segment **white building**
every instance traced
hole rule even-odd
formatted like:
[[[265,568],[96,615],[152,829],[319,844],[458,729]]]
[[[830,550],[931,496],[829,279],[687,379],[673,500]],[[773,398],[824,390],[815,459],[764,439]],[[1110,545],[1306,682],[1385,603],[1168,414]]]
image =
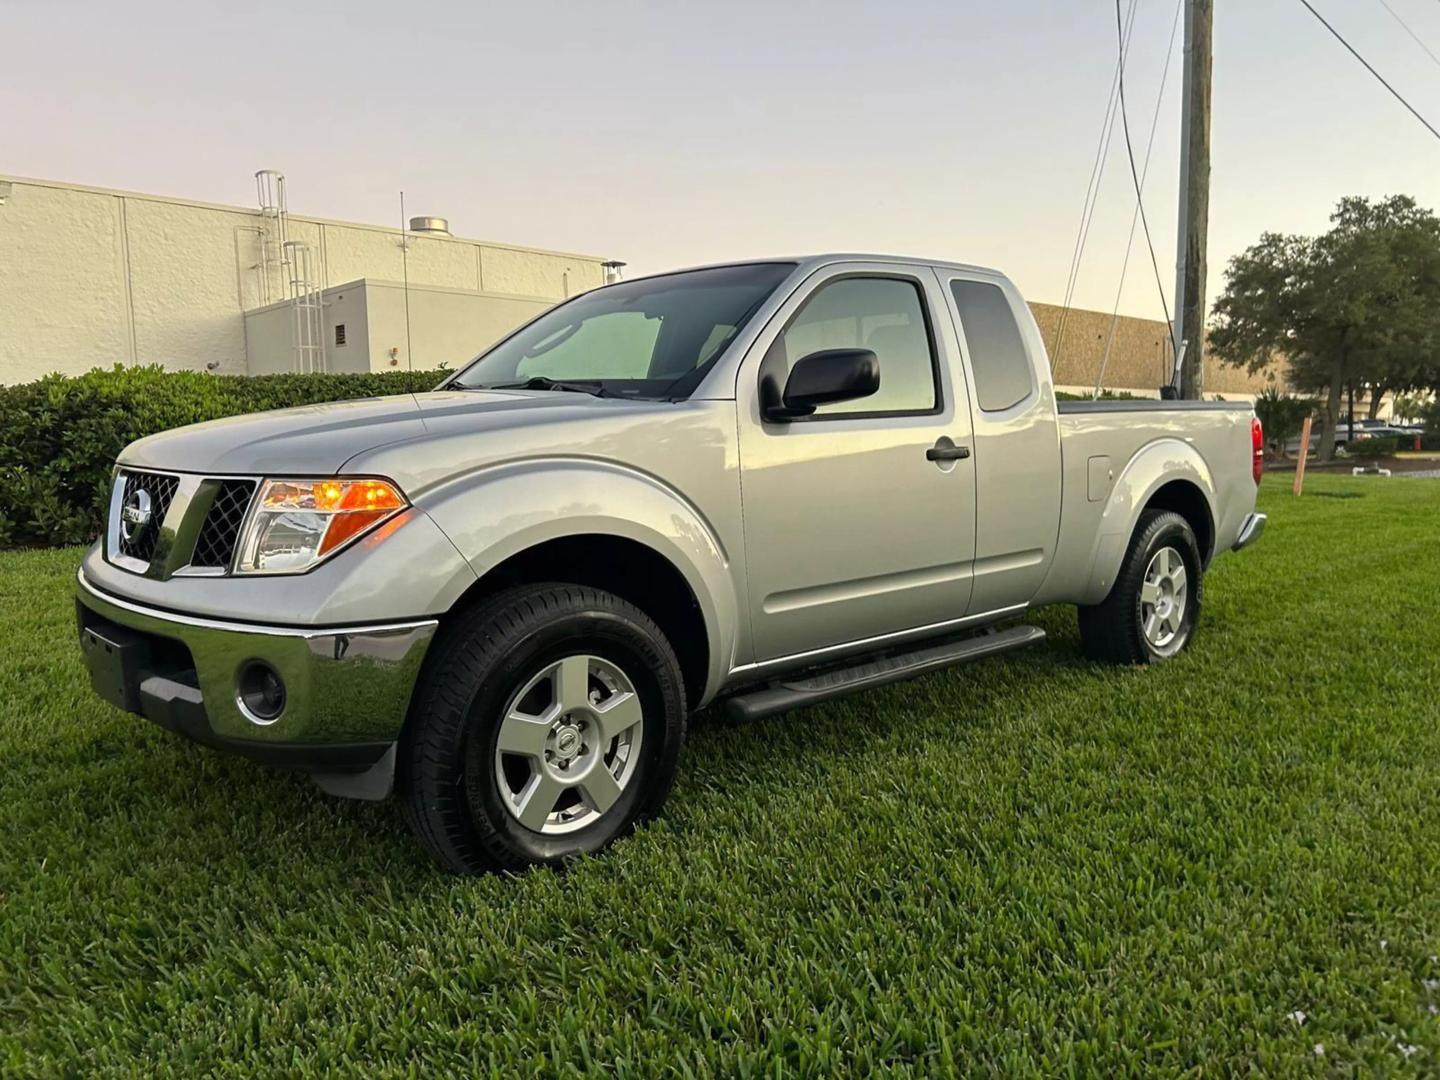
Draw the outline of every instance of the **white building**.
[[[604,283],[602,258],[455,238],[440,219],[424,219],[419,232],[326,220],[285,212],[283,184],[272,173],[259,175],[256,208],[232,207],[54,182],[0,176],[0,383],[24,382],[54,371],[73,374],[122,362],[237,374],[300,370],[365,371],[456,366],[523,320],[563,298]]]

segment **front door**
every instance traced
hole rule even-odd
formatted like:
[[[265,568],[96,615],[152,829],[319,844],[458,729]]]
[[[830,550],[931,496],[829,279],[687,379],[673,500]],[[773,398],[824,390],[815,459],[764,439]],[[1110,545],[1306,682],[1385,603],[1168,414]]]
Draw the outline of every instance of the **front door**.
[[[855,262],[822,269],[805,282],[762,333],[742,366],[737,391],[747,582],[755,663],[839,650],[848,644],[962,619],[969,603],[975,542],[975,475],[971,426],[956,337],[934,272]],[[880,389],[872,397],[820,407],[812,416],[787,422],[765,420],[761,413],[761,379],[781,388],[794,362],[818,350],[864,347],[876,353],[880,368]]]

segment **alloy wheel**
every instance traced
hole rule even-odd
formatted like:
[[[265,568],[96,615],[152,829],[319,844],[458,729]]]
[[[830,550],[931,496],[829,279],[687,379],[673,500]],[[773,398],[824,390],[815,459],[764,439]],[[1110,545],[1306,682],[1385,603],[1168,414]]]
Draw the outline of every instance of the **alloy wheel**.
[[[523,827],[542,834],[560,834],[574,831],[592,824],[615,804],[637,772],[643,731],[643,708],[631,680],[615,662],[594,655],[571,655],[554,662],[532,675],[509,701],[497,735],[493,764],[502,804]]]
[[[1142,632],[1150,645],[1159,655],[1168,656],[1178,652],[1184,643],[1185,618],[1189,595],[1187,571],[1184,559],[1175,548],[1167,546],[1157,551],[1148,564],[1140,589],[1140,616]]]

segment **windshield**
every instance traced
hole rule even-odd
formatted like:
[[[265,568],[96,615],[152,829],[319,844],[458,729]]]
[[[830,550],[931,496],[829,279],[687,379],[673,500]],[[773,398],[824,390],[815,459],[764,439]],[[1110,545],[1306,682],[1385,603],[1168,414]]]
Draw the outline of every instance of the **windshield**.
[[[477,358],[449,386],[459,388],[581,389],[610,396],[675,399],[687,397],[764,301],[794,269],[793,263],[765,263],[722,267],[647,278],[601,288],[556,307]]]

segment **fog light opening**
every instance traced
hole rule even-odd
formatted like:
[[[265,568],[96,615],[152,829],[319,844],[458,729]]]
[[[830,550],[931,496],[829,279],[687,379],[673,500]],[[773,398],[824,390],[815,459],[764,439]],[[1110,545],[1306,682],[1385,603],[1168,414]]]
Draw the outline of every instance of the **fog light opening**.
[[[251,722],[262,726],[274,723],[284,710],[286,702],[286,689],[279,673],[269,665],[260,661],[251,661],[241,669],[237,682],[237,698],[242,711]]]

